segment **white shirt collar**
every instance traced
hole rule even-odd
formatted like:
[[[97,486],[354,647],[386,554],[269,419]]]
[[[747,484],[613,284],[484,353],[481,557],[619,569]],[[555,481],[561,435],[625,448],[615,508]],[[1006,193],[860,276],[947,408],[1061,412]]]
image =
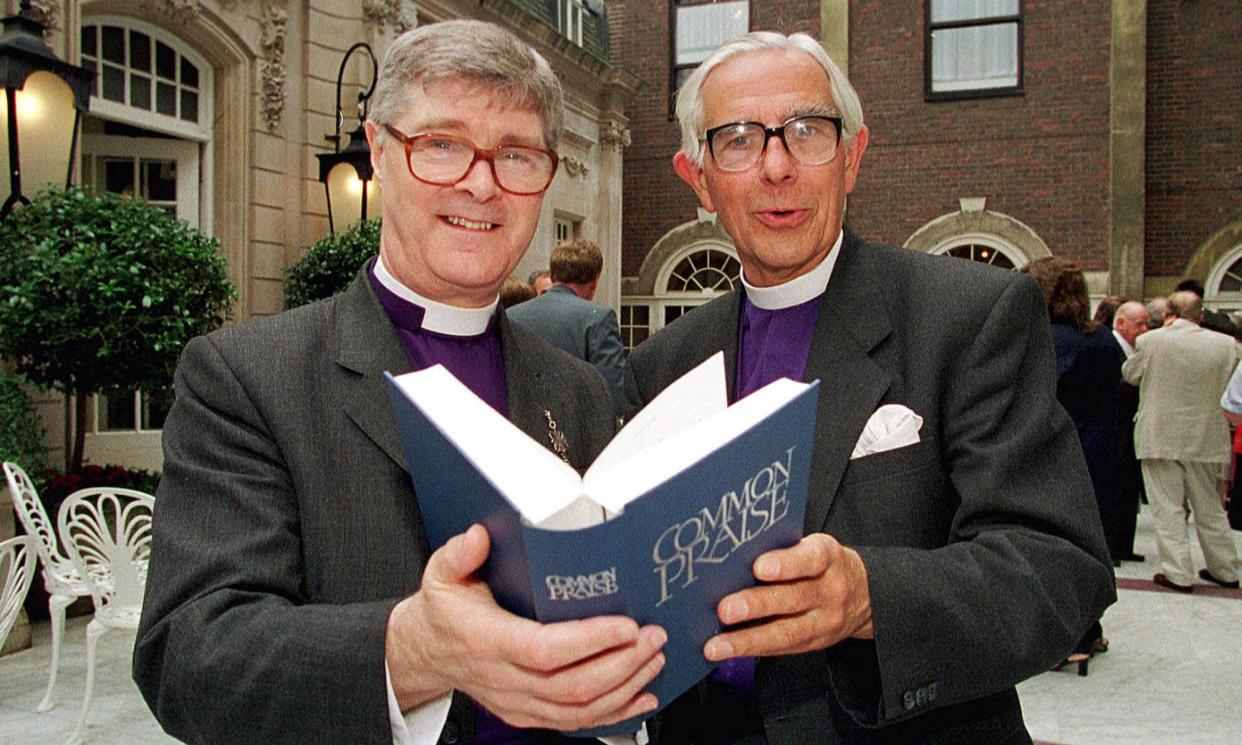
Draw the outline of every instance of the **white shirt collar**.
[[[799,305],[821,295],[825,292],[843,242],[843,231],[839,231],[836,241],[824,259],[812,270],[784,283],[769,287],[756,287],[748,283],[743,272],[742,281],[747,297],[754,306],[766,310],[778,310]]]
[[[1134,347],[1128,343],[1124,337],[1114,329],[1112,329],[1112,334],[1117,341],[1126,357],[1130,357],[1134,352]]]
[[[388,271],[381,256],[374,264],[374,272],[376,277],[385,288],[402,299],[422,308],[425,313],[422,323],[422,328],[432,332],[452,336],[476,336],[485,332],[499,302],[499,296],[489,305],[479,308],[464,308],[445,304],[426,298],[404,285]]]

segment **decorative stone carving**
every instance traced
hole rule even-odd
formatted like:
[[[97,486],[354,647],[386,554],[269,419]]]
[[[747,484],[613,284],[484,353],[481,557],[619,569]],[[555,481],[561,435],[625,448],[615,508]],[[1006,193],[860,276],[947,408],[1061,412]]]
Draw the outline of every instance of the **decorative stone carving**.
[[[378,31],[383,32],[386,26],[391,26],[396,34],[400,34],[417,27],[418,23],[417,14],[417,9],[412,7],[406,8],[404,0],[363,0],[362,7],[364,20]]]
[[[40,23],[45,27],[44,35],[46,39],[52,32],[58,28],[58,21],[57,16],[59,8],[55,0],[32,0],[30,8],[27,12],[27,16]]]
[[[590,170],[589,165],[573,156],[565,156],[559,160],[566,173],[571,177],[584,177]]]
[[[268,2],[264,4],[260,41],[264,54],[264,58],[260,65],[261,81],[261,114],[268,131],[275,131],[281,122],[285,101],[285,93],[284,88],[286,76],[285,57],[285,41],[288,17],[287,11],[278,2]]]
[[[599,140],[602,147],[616,147],[620,149],[627,147],[631,144],[631,135],[629,129],[620,123],[615,121],[609,121],[600,130]]]
[[[143,8],[152,14],[163,17],[176,24],[184,24],[194,20],[200,15],[203,9],[200,0],[143,0]]]

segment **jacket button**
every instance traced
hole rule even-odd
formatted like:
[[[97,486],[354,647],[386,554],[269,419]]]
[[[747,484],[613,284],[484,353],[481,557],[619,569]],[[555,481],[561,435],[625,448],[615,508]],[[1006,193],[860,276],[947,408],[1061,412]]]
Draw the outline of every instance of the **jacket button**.
[[[446,745],[456,745],[460,740],[460,731],[456,722],[449,720],[445,725],[441,733],[440,742]]]
[[[914,691],[909,690],[903,693],[903,706],[906,711],[913,710],[917,705],[917,703]]]

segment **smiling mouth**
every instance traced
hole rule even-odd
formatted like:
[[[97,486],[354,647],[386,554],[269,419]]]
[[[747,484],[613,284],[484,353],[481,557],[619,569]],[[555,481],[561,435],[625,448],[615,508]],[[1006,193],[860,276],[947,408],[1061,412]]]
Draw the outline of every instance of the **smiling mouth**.
[[[470,230],[481,231],[486,231],[494,229],[499,225],[490,222],[470,220],[459,216],[443,216],[441,219],[454,226]]]

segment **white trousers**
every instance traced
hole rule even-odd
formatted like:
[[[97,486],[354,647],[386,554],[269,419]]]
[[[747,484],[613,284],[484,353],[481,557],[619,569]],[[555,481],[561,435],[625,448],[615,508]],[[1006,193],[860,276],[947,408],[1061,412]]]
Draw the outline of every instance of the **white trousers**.
[[[1238,580],[1236,547],[1221,500],[1220,464],[1160,459],[1142,459],[1141,464],[1144,481],[1156,528],[1157,545],[1161,570],[1171,582],[1182,585],[1194,585],[1196,576],[1191,555],[1186,510],[1187,504],[1194,516],[1196,530],[1209,572],[1220,581],[1230,582]]]

